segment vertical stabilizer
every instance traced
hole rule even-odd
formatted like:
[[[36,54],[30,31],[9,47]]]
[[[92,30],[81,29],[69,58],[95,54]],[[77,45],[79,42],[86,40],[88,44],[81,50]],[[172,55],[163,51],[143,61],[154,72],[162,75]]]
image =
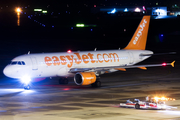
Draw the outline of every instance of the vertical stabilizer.
[[[128,45],[123,49],[138,50],[145,50],[147,38],[148,30],[149,28],[150,16],[144,16],[141,21],[132,38]]]

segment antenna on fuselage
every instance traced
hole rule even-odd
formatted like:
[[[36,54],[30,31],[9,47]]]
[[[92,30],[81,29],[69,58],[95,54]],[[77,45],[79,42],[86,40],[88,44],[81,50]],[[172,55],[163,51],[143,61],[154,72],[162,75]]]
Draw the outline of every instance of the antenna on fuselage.
[[[28,51],[28,54],[30,54],[30,51]]]
[[[94,50],[95,52],[97,48],[95,48]]]

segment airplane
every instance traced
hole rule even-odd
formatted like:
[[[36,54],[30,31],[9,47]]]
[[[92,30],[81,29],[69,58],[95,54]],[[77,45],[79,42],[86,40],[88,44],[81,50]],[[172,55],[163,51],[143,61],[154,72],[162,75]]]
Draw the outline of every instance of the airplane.
[[[24,85],[24,89],[31,89],[29,84],[31,80],[35,78],[56,77],[60,77],[59,82],[61,84],[68,84],[68,80],[67,77],[74,77],[74,82],[78,85],[90,85],[93,87],[101,87],[100,75],[107,73],[115,72],[120,70],[121,71],[126,71],[127,68],[134,68],[147,69],[147,67],[163,66],[170,65],[174,67],[174,61],[171,63],[156,64],[146,65],[134,65],[154,55],[152,51],[146,49],[145,51],[150,19],[150,16],[143,16],[143,17],[132,38],[129,43],[124,49],[120,50],[105,50],[85,51],[79,52],[81,51],[74,52],[70,51],[66,52],[48,53],[27,54],[16,57],[12,59],[11,63],[4,68],[3,72],[5,76],[12,78],[16,78],[22,81]]]

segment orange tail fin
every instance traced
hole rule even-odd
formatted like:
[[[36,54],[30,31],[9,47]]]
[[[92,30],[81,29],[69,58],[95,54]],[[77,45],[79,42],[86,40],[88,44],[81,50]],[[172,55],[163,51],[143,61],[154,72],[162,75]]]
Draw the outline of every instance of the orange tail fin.
[[[145,50],[147,38],[148,30],[149,28],[150,16],[144,16],[141,21],[132,38],[128,45],[123,49],[138,50]]]

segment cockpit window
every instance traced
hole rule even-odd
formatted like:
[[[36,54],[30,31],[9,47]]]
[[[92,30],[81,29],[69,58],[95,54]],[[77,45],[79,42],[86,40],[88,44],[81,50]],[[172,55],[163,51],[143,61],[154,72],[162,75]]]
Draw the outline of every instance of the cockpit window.
[[[21,63],[22,62],[18,61],[18,65],[21,65]]]
[[[25,63],[26,62],[22,61],[22,65],[25,65]]]
[[[23,61],[12,61],[10,65],[25,65],[25,62]]]
[[[12,63],[11,61],[11,65],[16,65],[17,63],[17,61],[13,61]]]

